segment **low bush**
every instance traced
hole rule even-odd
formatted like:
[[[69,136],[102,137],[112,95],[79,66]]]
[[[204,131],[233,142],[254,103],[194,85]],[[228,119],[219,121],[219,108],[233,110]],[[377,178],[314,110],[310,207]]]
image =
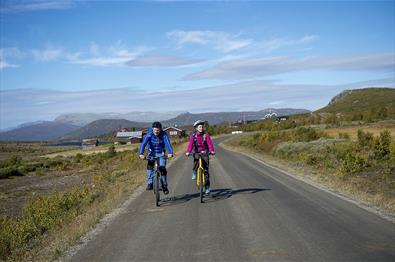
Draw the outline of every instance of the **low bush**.
[[[391,135],[389,131],[388,130],[384,130],[384,131],[380,133],[379,137],[375,138],[374,143],[374,155],[376,159],[387,159],[390,157],[391,147]]]
[[[30,202],[24,209],[23,214],[20,218],[0,217],[0,258],[5,260],[11,254],[21,248],[28,246],[30,242],[37,237],[41,236],[46,232],[52,229],[56,226],[75,217],[80,214],[83,207],[91,202],[91,193],[87,187],[79,189],[75,187],[67,192],[60,192],[50,196],[41,196]]]
[[[343,159],[342,158],[341,164],[339,168],[339,173],[342,177],[358,173],[364,170],[364,168],[368,166],[368,162],[367,161],[361,154],[356,153],[352,152],[354,153],[347,153]]]
[[[360,148],[365,149],[369,149],[373,148],[374,143],[373,134],[369,132],[365,132],[362,130],[358,130],[357,137],[358,135],[358,144]]]
[[[24,175],[22,171],[19,169],[15,167],[5,167],[0,169],[0,179],[3,179],[8,178],[12,176],[22,176]]]

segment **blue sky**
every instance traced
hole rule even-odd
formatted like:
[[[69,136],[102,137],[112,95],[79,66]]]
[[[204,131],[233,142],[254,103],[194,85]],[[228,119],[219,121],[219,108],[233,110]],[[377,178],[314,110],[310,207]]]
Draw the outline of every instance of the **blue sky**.
[[[395,1],[306,1],[242,1],[191,2],[153,1],[1,1],[0,19],[1,25],[0,62],[1,86],[0,129],[29,121],[50,120],[61,114],[80,112],[117,112],[177,110],[194,112],[256,110],[272,107],[296,107],[314,110],[325,105],[332,96],[345,89],[369,86],[395,86]],[[104,93],[107,100],[101,99]]]

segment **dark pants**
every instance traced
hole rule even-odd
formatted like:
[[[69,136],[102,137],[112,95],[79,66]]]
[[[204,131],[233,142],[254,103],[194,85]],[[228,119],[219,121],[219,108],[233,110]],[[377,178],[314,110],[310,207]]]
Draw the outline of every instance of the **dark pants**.
[[[209,157],[208,155],[206,156],[202,156],[202,166],[204,170],[205,180],[205,185],[209,187],[210,186],[209,173]],[[194,164],[193,169],[196,173],[197,175],[197,170],[199,166],[199,156],[194,154]]]

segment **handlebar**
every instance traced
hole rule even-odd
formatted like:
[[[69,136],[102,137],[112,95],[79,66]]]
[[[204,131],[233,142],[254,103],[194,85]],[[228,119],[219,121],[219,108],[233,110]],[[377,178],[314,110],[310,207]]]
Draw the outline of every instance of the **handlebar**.
[[[156,157],[152,156],[145,156],[144,160],[149,161],[155,161],[161,158],[168,159],[168,157],[166,156],[159,156],[161,157],[154,156]]]
[[[210,152],[207,152],[203,151],[201,152],[191,153],[187,156],[189,157],[193,155],[194,156],[202,156],[202,157],[204,156],[215,155]]]

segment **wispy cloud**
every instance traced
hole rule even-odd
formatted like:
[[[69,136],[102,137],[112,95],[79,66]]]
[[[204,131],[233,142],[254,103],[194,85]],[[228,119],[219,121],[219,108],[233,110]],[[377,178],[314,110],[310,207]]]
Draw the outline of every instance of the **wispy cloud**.
[[[170,67],[183,66],[195,64],[202,62],[203,60],[189,58],[185,58],[173,56],[142,56],[127,62],[127,65],[131,67]]]
[[[219,63],[213,67],[203,71],[191,74],[185,77],[184,80],[217,79],[227,80],[236,79],[250,79],[290,72],[308,70],[323,69],[343,71],[354,70],[394,70],[395,66],[395,53],[390,52],[379,53],[337,56],[313,56],[301,58],[283,57],[257,58],[248,58],[231,60]]]
[[[136,58],[151,49],[147,47],[137,47],[133,49],[128,48],[122,41],[117,41],[115,44],[109,47],[100,47],[97,43],[92,43],[90,47],[88,52],[81,52],[68,55],[68,63],[78,64],[98,66],[105,66],[124,65],[128,62]]]
[[[15,68],[20,66],[15,64],[10,64],[2,59],[0,57],[0,70],[2,70],[8,68]]]
[[[46,49],[40,50],[35,49],[31,51],[33,56],[36,61],[53,61],[63,57],[66,55],[63,49],[60,48],[48,47]]]
[[[16,47],[12,47],[10,48],[0,48],[0,70],[8,68],[14,68],[19,67],[19,65],[8,62],[9,60],[7,59],[19,58],[23,57],[23,53],[17,48]]]
[[[229,52],[240,49],[246,47],[250,45],[254,42],[252,39],[244,39],[240,38],[240,35],[233,35],[225,32],[211,31],[190,31],[174,30],[176,31],[167,32],[167,37],[175,41],[180,48],[186,44],[193,44],[209,46],[214,48],[222,52]]]
[[[319,38],[318,35],[307,35],[297,39],[292,39],[284,37],[280,38],[273,38],[269,40],[264,41],[258,45],[263,51],[267,52],[271,52],[278,49],[285,47],[295,46],[300,45],[305,45],[310,43],[314,41]]]
[[[52,0],[31,0],[13,1],[11,0],[9,1],[6,0],[1,2],[0,13],[13,13],[26,12],[44,10],[52,10],[67,9],[73,7],[75,3],[70,0],[58,0],[60,1]]]

